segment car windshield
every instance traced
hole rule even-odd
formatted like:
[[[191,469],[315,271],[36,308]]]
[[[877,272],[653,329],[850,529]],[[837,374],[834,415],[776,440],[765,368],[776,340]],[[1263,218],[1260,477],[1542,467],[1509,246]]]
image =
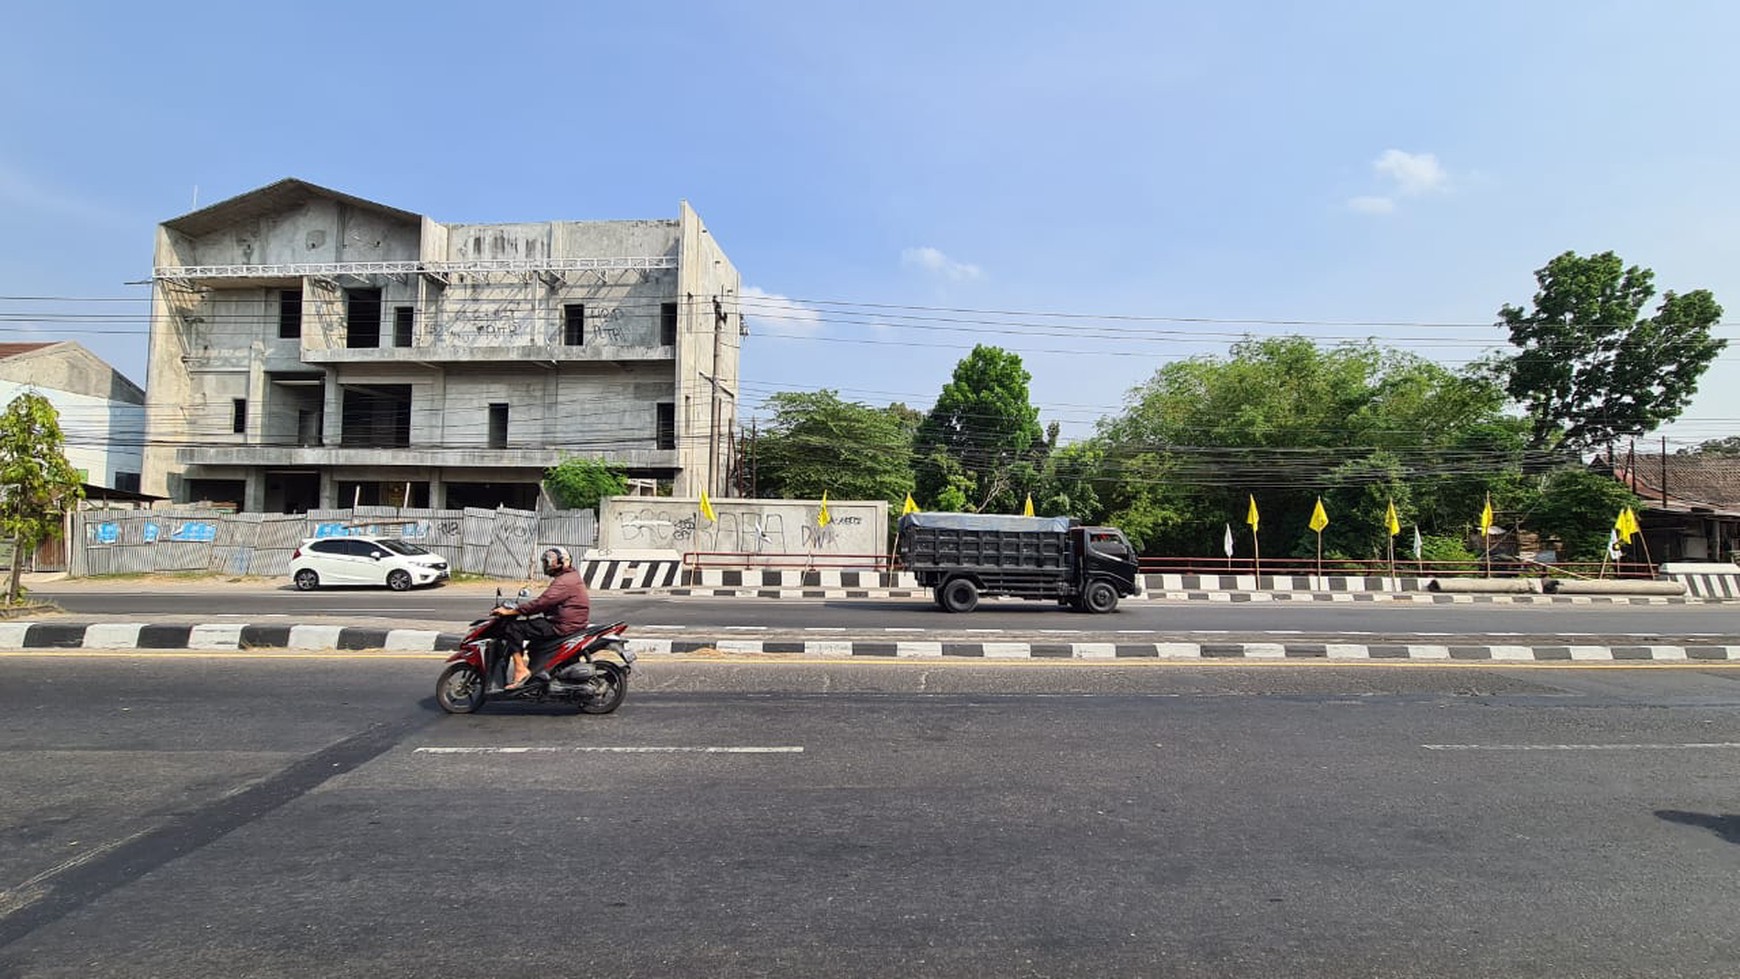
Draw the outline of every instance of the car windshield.
[[[378,542],[386,548],[397,553],[405,555],[417,555],[428,554],[429,552],[417,545],[400,540],[392,539],[383,539]]]

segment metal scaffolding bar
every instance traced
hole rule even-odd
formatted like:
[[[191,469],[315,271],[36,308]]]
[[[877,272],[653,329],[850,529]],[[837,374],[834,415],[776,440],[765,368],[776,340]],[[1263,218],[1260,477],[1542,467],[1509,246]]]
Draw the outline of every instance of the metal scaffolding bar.
[[[153,278],[173,282],[203,279],[329,277],[341,275],[372,276],[427,274],[438,277],[453,274],[504,273],[557,273],[571,271],[604,271],[674,269],[678,266],[676,256],[631,257],[525,260],[486,260],[450,262],[394,261],[390,262],[306,263],[247,265],[173,266],[154,267]]]

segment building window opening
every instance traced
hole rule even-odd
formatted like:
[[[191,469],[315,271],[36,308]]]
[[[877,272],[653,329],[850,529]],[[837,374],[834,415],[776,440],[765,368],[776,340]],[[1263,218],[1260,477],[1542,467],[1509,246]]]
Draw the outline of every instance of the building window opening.
[[[408,447],[410,443],[411,413],[411,385],[346,386],[343,391],[340,445],[367,447]]]
[[[657,404],[655,436],[657,449],[667,450],[675,448],[675,407],[674,402],[663,402]]]
[[[382,316],[381,305],[381,289],[357,289],[347,291],[347,330],[346,347],[351,348],[378,348],[380,344]]]
[[[280,339],[293,339],[301,337],[303,296],[301,288],[290,290],[279,290],[279,301],[278,335]]]
[[[232,432],[236,434],[245,434],[247,429],[247,401],[243,398],[237,398],[232,400]]]
[[[565,345],[575,346],[584,344],[584,321],[585,309],[584,304],[564,304],[563,309],[563,341]]]
[[[113,489],[124,492],[139,493],[141,484],[141,474],[137,472],[117,471],[114,474]]]
[[[413,306],[396,306],[394,312],[394,347],[412,347],[414,316]]]
[[[676,302],[666,302],[661,304],[660,344],[673,347],[676,343],[678,317],[677,312],[678,307]]]
[[[507,448],[507,440],[509,413],[509,405],[505,403],[491,403],[488,407],[488,447],[497,449]]]

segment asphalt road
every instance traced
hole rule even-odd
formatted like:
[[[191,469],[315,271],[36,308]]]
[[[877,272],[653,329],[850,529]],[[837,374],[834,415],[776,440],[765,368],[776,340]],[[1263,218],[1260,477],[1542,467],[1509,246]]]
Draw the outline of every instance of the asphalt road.
[[[1515,977],[1740,975],[1732,908],[1740,898],[1740,669],[1510,669],[647,662],[623,710],[603,718],[519,707],[448,718],[428,701],[438,660],[418,657],[111,656],[0,654],[0,975],[9,977],[506,975]]]
[[[786,599],[681,597],[593,592],[594,621],[627,620],[639,630],[751,628],[790,633],[821,629],[871,633],[892,629],[961,636],[995,629],[1013,636],[1042,637],[1064,633],[1094,636],[1136,633],[1185,638],[1209,633],[1256,637],[1290,635],[1302,638],[1444,636],[1604,637],[1634,641],[1740,642],[1740,614],[1732,604],[1649,605],[1332,603],[1291,602],[1231,603],[1188,601],[1127,601],[1109,617],[1072,613],[1041,602],[991,601],[967,616],[942,612],[928,599]],[[263,623],[283,619],[462,631],[466,622],[487,612],[496,592],[493,585],[466,584],[402,593],[376,589],[295,591],[286,586],[174,579],[154,582],[60,581],[35,586],[31,591],[84,620],[149,617],[207,620],[238,617]]]

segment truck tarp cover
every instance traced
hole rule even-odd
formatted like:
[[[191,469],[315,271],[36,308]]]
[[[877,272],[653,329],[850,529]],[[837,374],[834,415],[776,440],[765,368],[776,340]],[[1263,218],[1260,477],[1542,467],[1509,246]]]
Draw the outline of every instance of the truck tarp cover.
[[[899,525],[902,532],[909,528],[1033,533],[1037,532],[1066,533],[1071,527],[1071,517],[1030,517],[1007,515],[942,512],[918,512],[902,516]]]

